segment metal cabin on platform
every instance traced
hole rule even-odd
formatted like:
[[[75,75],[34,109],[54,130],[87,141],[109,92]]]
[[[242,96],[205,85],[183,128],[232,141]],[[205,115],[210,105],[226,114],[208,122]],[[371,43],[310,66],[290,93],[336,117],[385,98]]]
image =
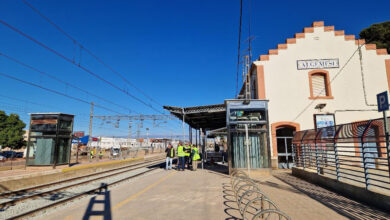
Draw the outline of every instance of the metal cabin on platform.
[[[268,101],[264,100],[253,100],[233,99],[231,100],[225,100],[224,104],[189,107],[182,107],[164,106],[164,109],[169,111],[178,118],[189,125],[189,130],[190,142],[194,142],[191,140],[193,127],[196,132],[196,143],[198,143],[198,136],[202,147],[202,153],[205,153],[205,145],[207,136],[226,136],[228,140],[228,157],[229,173],[236,169],[242,169],[249,172],[256,173],[263,172],[264,170],[269,171],[271,167],[269,139],[268,112]],[[201,161],[203,166],[204,160]]]
[[[26,162],[26,166],[52,166],[68,164],[70,163],[71,153],[71,144],[73,128],[73,123],[74,115],[59,113],[34,113],[30,115],[30,125],[27,148]]]

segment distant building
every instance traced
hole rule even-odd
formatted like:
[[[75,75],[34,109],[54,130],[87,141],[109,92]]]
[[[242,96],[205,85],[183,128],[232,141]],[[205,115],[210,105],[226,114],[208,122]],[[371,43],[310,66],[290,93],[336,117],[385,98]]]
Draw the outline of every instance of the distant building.
[[[376,118],[383,116],[376,111],[376,94],[385,91],[389,91],[390,83],[390,57],[385,49],[377,49],[375,44],[365,43],[365,39],[355,39],[355,35],[345,35],[344,31],[335,30],[334,26],[324,26],[324,22],[313,22],[312,27],[303,28],[303,33],[297,33],[294,38],[286,39],[286,43],[278,44],[276,49],[270,49],[267,55],[262,55],[252,63],[250,71],[250,84],[251,98],[268,100],[270,131],[271,129],[270,144],[271,149],[272,167],[290,167],[292,162],[291,145],[291,140],[294,131]],[[244,87],[242,87],[241,96],[244,92]]]
[[[29,135],[29,130],[24,130],[23,139],[25,142],[26,140],[26,144],[27,143]]]
[[[105,149],[109,149],[112,147],[136,147],[136,139],[121,138],[115,137],[99,137],[98,136],[97,141],[92,142],[92,147],[96,147],[97,146],[101,147]]]

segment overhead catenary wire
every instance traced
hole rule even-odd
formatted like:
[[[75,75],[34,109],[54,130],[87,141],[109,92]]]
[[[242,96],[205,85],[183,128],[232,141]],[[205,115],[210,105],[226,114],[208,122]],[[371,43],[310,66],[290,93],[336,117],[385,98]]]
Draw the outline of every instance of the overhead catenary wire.
[[[52,89],[36,84],[22,79],[17,78],[8,74],[1,72],[0,71],[0,75],[7,78],[11,79],[15,81],[35,87],[58,95],[84,103],[89,105],[90,103],[90,102],[77,97],[71,96],[62,92]],[[121,113],[101,105],[95,104],[96,107],[109,111],[114,113],[121,114]]]
[[[86,52],[109,70],[120,78],[124,81],[129,85],[134,88],[143,95],[151,101],[159,105],[160,106],[164,106],[158,102],[148,95],[142,90],[136,86],[127,79],[122,74],[115,70],[114,69],[113,67],[109,65],[100,58],[99,57],[84,46],[73,37],[62,29],[62,28],[55,23],[41,12],[27,1],[26,0],[22,0],[22,2],[32,9],[35,12],[59,31],[74,43],[80,47],[80,51],[82,50]],[[81,53],[80,56],[81,58]]]
[[[33,102],[29,100],[26,100],[15,97],[8,96],[0,94],[0,97],[6,98],[11,100],[16,101],[22,102],[26,104],[30,104],[35,105],[42,107],[42,106],[48,108],[57,108],[58,106],[57,107],[51,106],[46,104]]]
[[[95,97],[103,101],[111,104],[121,108],[129,111],[133,111],[133,110],[129,108],[115,103],[107,99],[92,93],[86,90],[74,85],[59,78],[53,75],[46,72],[42,71],[37,68],[27,64],[15,58],[0,52],[0,56],[1,56],[16,63],[29,69],[33,70],[33,71],[46,76],[67,86],[83,92],[88,95]],[[136,112],[136,113],[140,114],[137,112]]]
[[[330,86],[336,78],[342,73],[344,69],[349,63],[355,55],[361,48],[363,46],[369,42],[370,40],[360,45],[359,43],[358,47],[347,60],[346,62],[340,69],[333,77],[330,81],[329,84]],[[312,104],[316,101],[316,99],[312,99],[310,103],[306,106],[303,109],[292,121],[294,121],[298,119]],[[323,92],[326,88],[323,88],[319,94]],[[319,97],[319,95],[315,96],[318,97]]]
[[[79,63],[79,64],[76,63],[71,59],[59,52],[39,41],[27,34],[13,26],[4,21],[4,20],[0,19],[0,23],[17,33],[49,51],[54,54],[68,62],[72,64],[81,69],[92,76],[107,84],[130,97],[144,105],[158,112],[163,114],[163,112],[157,109],[150,104],[149,104],[120,87],[114,83],[104,78],[98,74],[85,67]]]
[[[358,43],[357,48],[348,59],[347,61],[340,69],[330,81],[329,84],[330,86],[336,78],[340,75],[346,66],[352,59],[358,51],[361,53],[361,48],[365,45],[373,41],[373,37],[367,40],[367,38],[362,44]],[[368,104],[366,97],[365,88],[364,75],[362,65],[362,58],[361,54],[359,54],[359,58],[361,71],[362,79],[362,84],[364,92],[365,104],[368,106],[377,106]],[[292,120],[294,121],[300,117],[315,101],[317,99],[313,99],[294,119]],[[327,88],[323,88],[320,93],[324,91]],[[318,94],[315,98],[319,97],[319,95]]]
[[[81,66],[81,59],[82,53],[80,52],[84,51],[87,53],[104,66],[109,70],[120,78],[124,81],[129,85],[134,88],[143,95],[151,101],[162,107],[163,105],[155,100],[144,92],[144,91],[139,88],[132,83],[121,74],[112,67],[105,62],[90,50],[88,49],[73,37],[65,31],[58,25],[46,16],[40,11],[26,0],[21,1],[25,4],[45,20],[54,27],[60,32],[74,43],[74,45],[78,45],[80,50],[79,61],[78,65]],[[163,114],[163,112],[156,109],[149,104],[149,105],[145,103],[140,100],[136,100],[158,112]],[[76,64],[75,59],[75,57],[73,57],[73,64]],[[128,91],[123,90],[123,92],[128,93]],[[135,95],[134,97],[131,98],[135,98]]]
[[[359,52],[360,69],[362,81],[363,92],[364,94],[364,98],[366,106],[378,106],[374,104],[369,104],[368,102],[366,90],[365,79],[364,75],[363,60],[361,49],[360,45],[358,48]]]

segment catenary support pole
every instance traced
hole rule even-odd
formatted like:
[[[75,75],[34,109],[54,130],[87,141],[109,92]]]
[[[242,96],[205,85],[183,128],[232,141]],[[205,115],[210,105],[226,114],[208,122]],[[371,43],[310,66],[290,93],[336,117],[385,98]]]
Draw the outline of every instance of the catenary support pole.
[[[199,142],[202,147],[202,171],[204,168],[204,161],[206,153],[205,152],[205,143],[200,142],[202,141],[201,137],[203,137],[203,130],[204,129],[200,128],[199,135]]]
[[[199,130],[195,129],[195,139],[196,143],[195,143],[198,148],[198,131]]]
[[[189,141],[192,145],[192,128],[193,127],[189,126]]]
[[[92,101],[91,103],[90,115],[89,128],[89,133],[88,142],[89,156],[89,160],[90,162],[92,158],[91,157],[91,150],[92,134],[93,118],[93,112],[94,104]]]
[[[185,139],[185,115],[184,108],[182,108],[182,112],[183,116],[182,121],[182,129],[183,135],[182,140],[184,145]]]

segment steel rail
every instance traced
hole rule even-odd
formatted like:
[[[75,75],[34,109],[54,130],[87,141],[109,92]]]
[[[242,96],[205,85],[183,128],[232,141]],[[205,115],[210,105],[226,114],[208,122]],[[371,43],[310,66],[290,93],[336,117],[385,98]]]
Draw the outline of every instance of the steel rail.
[[[116,181],[112,183],[106,184],[100,186],[84,192],[82,192],[71,197],[54,202],[48,205],[43,206],[36,209],[31,210],[14,216],[8,219],[12,220],[19,219],[26,219],[26,217],[34,216],[34,214],[36,214],[45,210],[56,207],[65,203],[71,201],[80,197],[94,193],[103,189],[105,189],[109,186],[112,186],[121,182],[143,175],[156,169],[158,168],[152,168],[154,169],[147,170],[137,174],[132,175],[132,176],[121,179]],[[154,165],[160,164],[164,163],[162,162]]]
[[[82,176],[66,179],[60,181],[44,184],[31,187],[18,190],[14,191],[7,192],[0,194],[0,199],[6,198],[10,196],[16,195],[20,195],[28,192],[43,188],[45,188],[59,184],[61,184],[78,180],[85,178],[88,178],[94,176],[119,170],[124,169],[125,169],[139,165],[141,165],[148,162],[152,162],[157,161],[162,159],[157,159],[153,158],[152,160],[145,160],[141,162],[128,165],[116,168],[105,170],[101,172],[97,173],[94,173]],[[1,204],[0,207],[1,209]]]
[[[150,161],[146,162],[142,164],[138,164],[139,166],[135,165],[130,167],[122,168],[126,170],[118,172],[113,173],[108,175],[102,176],[84,181],[79,182],[60,187],[55,189],[26,196],[9,201],[4,202],[0,204],[0,208],[2,209],[9,206],[15,205],[22,202],[27,200],[32,199],[43,196],[50,195],[57,192],[67,189],[90,183],[99,180],[108,178],[122,174],[131,171],[150,166],[156,165],[162,163],[161,159],[160,160],[161,162],[157,163],[154,163],[158,160]],[[91,176],[105,174],[106,173],[108,172],[105,172],[101,173],[97,173]],[[84,178],[73,178],[73,182],[79,180]],[[56,184],[52,184],[52,186],[58,185],[60,183],[58,182],[54,183]],[[113,172],[113,169],[109,171]],[[44,185],[49,185],[50,187],[50,184],[46,184]],[[133,166],[138,166],[136,167]]]

